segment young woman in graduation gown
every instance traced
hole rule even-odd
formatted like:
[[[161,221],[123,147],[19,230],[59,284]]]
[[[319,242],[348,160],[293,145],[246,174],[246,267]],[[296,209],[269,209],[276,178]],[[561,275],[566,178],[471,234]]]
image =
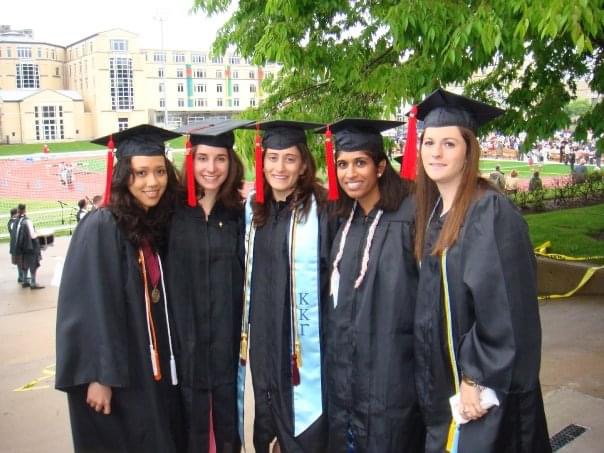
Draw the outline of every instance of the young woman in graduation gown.
[[[325,194],[316,177],[316,167],[307,145],[304,129],[320,126],[315,124],[280,121],[268,121],[257,126],[264,131],[261,150],[257,136],[257,163],[263,163],[263,171],[257,172],[256,190],[246,203],[246,283],[242,333],[240,371],[240,403],[243,404],[243,387],[248,345],[255,404],[253,444],[257,453],[267,453],[276,437],[277,443],[272,452],[297,453],[323,452],[325,447],[325,420],[323,412],[323,316],[321,312],[327,292],[327,272],[330,241],[330,224],[325,206]]]
[[[201,453],[211,451],[228,453],[241,451],[237,426],[237,394],[236,383],[243,290],[243,199],[240,192],[243,184],[243,165],[233,150],[234,136],[232,129],[250,121],[224,120],[213,123],[194,124],[181,131],[190,133],[192,174],[184,167],[182,182],[186,189],[190,177],[193,188],[192,203],[188,204],[183,199],[176,210],[171,225],[167,266],[168,290],[172,303],[177,341],[176,347],[187,434],[187,447],[184,451]]]
[[[513,204],[502,194],[479,176],[480,149],[476,137],[476,128],[502,113],[499,109],[442,90],[438,90],[418,106],[418,118],[424,120],[425,129],[420,139],[420,159],[417,181],[417,233],[415,253],[421,264],[415,327],[418,395],[427,427],[426,452],[457,451],[461,453],[538,453],[551,451],[548,436],[539,381],[541,334],[536,288],[535,260],[526,224]],[[453,421],[449,398],[457,394],[459,405],[453,405],[457,421]]]
[[[56,343],[56,388],[67,393],[75,452],[179,452],[181,442],[177,383],[172,348],[170,307],[166,299],[161,258],[165,251],[167,230],[175,202],[178,183],[174,169],[164,155],[164,141],[180,135],[151,126],[143,125],[94,141],[117,146],[118,161],[113,172],[110,192],[106,196],[107,206],[87,215],[74,231],[64,265],[58,299]]]
[[[413,321],[417,282],[417,268],[412,254],[414,205],[409,195],[410,186],[394,171],[386,156],[381,131],[402,124],[392,121],[347,119],[333,124],[331,128],[335,136],[337,180],[340,188],[339,215],[344,219],[332,246],[331,259],[333,268],[331,280],[331,298],[328,309],[327,334],[328,414],[329,418],[329,452],[386,453],[423,451],[423,428],[415,391],[413,361]]]

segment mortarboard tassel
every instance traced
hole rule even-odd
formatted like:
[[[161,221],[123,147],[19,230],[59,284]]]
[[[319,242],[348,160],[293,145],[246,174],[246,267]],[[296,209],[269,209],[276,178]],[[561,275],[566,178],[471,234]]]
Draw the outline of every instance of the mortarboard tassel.
[[[263,172],[262,151],[261,140],[259,132],[259,123],[256,124],[255,149],[255,159],[256,179],[255,183],[256,193],[255,199],[256,203],[264,204],[264,183]]]
[[[407,137],[405,145],[403,159],[401,169],[401,177],[410,180],[415,180],[416,176],[417,141],[417,106],[413,105],[409,113],[409,118],[407,132]]]
[[[103,206],[107,206],[110,201],[111,189],[113,169],[114,157],[114,143],[111,135],[107,144],[108,149],[107,156],[106,182],[105,192],[103,199]]]
[[[187,202],[190,207],[195,207],[197,204],[196,194],[195,192],[194,173],[192,147],[190,139],[188,135],[186,145],[186,161],[187,183]]]
[[[325,143],[326,159],[328,182],[328,200],[334,201],[339,199],[339,193],[336,178],[336,174],[333,150],[332,133],[328,124],[325,134]]]

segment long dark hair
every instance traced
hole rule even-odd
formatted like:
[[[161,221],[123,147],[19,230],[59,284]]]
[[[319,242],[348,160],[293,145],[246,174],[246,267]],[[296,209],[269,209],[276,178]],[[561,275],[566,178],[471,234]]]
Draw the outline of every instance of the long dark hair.
[[[457,126],[466,144],[466,161],[461,180],[451,208],[446,218],[441,232],[431,252],[432,255],[437,255],[443,252],[445,248],[451,247],[456,241],[471,203],[475,199],[491,187],[490,183],[479,176],[480,146],[474,133],[469,129]],[[424,133],[421,134],[420,141],[420,148],[416,187],[416,224],[415,255],[418,260],[422,259],[426,231],[430,215],[439,197],[439,192],[436,183],[429,178],[425,172],[421,155],[421,147],[423,143]]]
[[[241,161],[232,148],[226,148],[229,165],[228,174],[226,179],[221,186],[216,197],[216,202],[220,202],[225,207],[231,209],[241,209],[243,202],[243,197],[241,192],[243,188],[244,167]],[[186,160],[182,168],[180,186],[183,194],[186,196],[187,182]],[[204,193],[203,188],[194,180],[197,201],[204,197]],[[192,151],[194,161],[200,145],[195,145]],[[184,196],[180,202],[185,202]]]
[[[115,217],[118,224],[130,242],[136,247],[140,247],[144,242],[148,242],[156,251],[162,251],[165,245],[168,226],[180,191],[177,176],[173,166],[169,160],[164,157],[168,178],[166,190],[158,204],[147,211],[141,206],[130,192],[129,183],[133,174],[132,170],[131,157],[126,157],[119,160],[114,169],[112,181],[110,202],[108,207]]]
[[[299,143],[295,145],[300,153],[305,170],[299,178],[290,203],[290,209],[294,209],[298,207],[302,207],[302,214],[301,219],[304,220],[310,211],[312,200],[312,195],[314,195],[320,209],[324,206],[326,198],[326,191],[321,185],[316,176],[316,165],[308,147],[305,143]],[[258,227],[264,226],[269,215],[269,209],[273,199],[272,189],[264,178],[264,184],[265,202],[261,204],[253,202],[252,207],[254,224]],[[266,154],[266,148],[263,151],[263,160]]]
[[[377,168],[382,161],[387,162],[382,175],[378,180],[378,185],[380,198],[375,207],[386,212],[396,211],[404,199],[411,192],[411,184],[407,181],[401,179],[390,163],[382,147],[378,145],[369,145],[367,150],[362,150],[367,156],[371,158]],[[340,194],[335,210],[336,215],[340,217],[345,217],[349,215],[353,205],[354,200],[347,195],[338,181],[338,186]],[[336,159],[339,154],[344,151],[336,152]]]

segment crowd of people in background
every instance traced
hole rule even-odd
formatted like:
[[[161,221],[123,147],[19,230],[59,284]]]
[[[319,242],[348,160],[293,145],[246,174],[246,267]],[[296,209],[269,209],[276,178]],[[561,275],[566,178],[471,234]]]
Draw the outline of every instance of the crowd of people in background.
[[[27,216],[26,204],[20,204],[15,208],[11,209],[10,214],[10,218],[7,225],[10,239],[9,248],[12,263],[17,267],[17,282],[24,288],[28,288],[35,290],[45,288],[38,284],[36,276],[42,258],[41,251],[41,243],[33,223]]]

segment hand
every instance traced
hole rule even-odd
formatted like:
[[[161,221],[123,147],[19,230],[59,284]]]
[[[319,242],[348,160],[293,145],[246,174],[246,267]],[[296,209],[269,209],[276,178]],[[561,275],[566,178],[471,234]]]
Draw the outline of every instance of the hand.
[[[111,387],[106,386],[97,382],[91,382],[88,386],[86,402],[89,406],[97,412],[101,412],[106,415],[111,414],[111,403],[112,391]]]
[[[459,407],[461,415],[466,419],[471,420],[476,420],[485,415],[488,412],[480,406],[480,391],[478,387],[469,384],[462,380],[460,387],[460,403]]]

